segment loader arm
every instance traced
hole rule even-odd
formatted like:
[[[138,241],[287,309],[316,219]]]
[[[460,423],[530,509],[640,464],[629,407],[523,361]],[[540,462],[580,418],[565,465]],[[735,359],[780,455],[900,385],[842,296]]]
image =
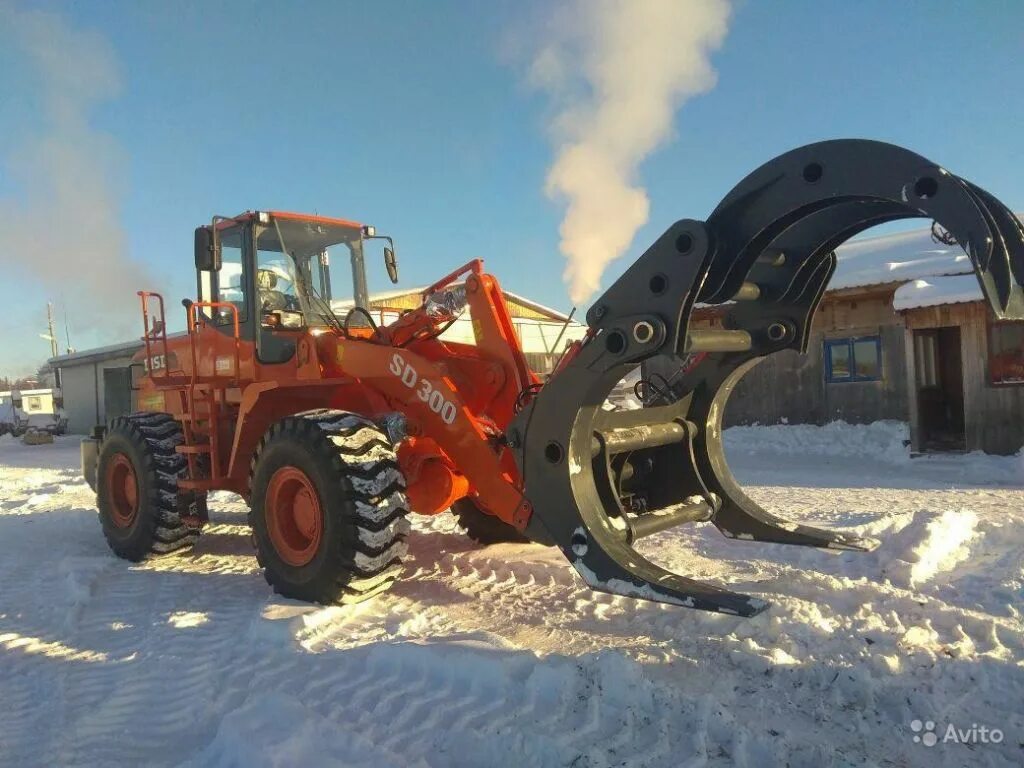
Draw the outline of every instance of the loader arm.
[[[1006,207],[985,191],[906,149],[874,141],[838,140],[804,146],[770,161],[741,181],[704,221],[677,221],[595,302],[587,314],[589,336],[514,420],[508,431],[533,513],[526,533],[555,541],[585,581],[597,590],[750,617],[768,607],[765,601],[671,573],[643,557],[632,546],[637,539],[684,523],[709,521],[730,538],[863,551],[875,546],[871,540],[785,521],[767,512],[743,493],[727,466],[722,445],[722,416],[730,393],[743,374],[767,355],[790,349],[806,352],[812,318],[836,266],[835,248],[854,235],[880,223],[919,216],[937,221],[964,248],[997,319],[1024,319],[1024,228]],[[684,355],[702,353],[670,391],[638,412],[606,412],[601,406],[616,383],[644,361],[658,355]],[[690,313],[696,302],[730,305],[721,331],[689,329]]]
[[[384,398],[390,409],[404,416],[408,438],[398,452],[414,511],[426,514],[441,512],[463,496],[471,496],[480,509],[521,530],[525,527],[533,510],[523,496],[520,472],[502,436],[527,394],[539,387],[539,378],[529,369],[497,279],[483,271],[481,260],[470,261],[423,291],[423,303],[367,338],[343,338],[326,334],[317,341],[319,361],[328,375],[341,375],[343,371],[358,372],[359,380]],[[440,336],[467,305],[476,343],[472,345],[441,341]]]
[[[484,272],[482,259],[474,259],[435,283],[423,291],[425,299],[445,289],[465,274],[464,288],[476,345],[479,351],[501,369],[502,380],[494,400],[487,409],[487,415],[504,429],[510,423],[516,412],[516,404],[523,392],[540,383],[538,377],[529,368],[505,301],[504,295],[496,278]]]

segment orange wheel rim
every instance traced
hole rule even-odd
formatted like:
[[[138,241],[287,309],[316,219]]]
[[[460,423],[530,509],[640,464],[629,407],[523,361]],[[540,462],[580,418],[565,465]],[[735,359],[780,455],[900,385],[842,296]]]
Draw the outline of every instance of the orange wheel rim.
[[[323,513],[319,497],[313,484],[307,475],[299,469],[290,466],[278,469],[271,478],[267,490],[265,511],[269,536],[276,552],[288,565],[303,566],[313,559],[321,542],[323,527]]]
[[[122,453],[116,453],[108,466],[106,477],[106,486],[110,492],[111,512],[111,520],[117,528],[128,528],[133,524],[137,516],[139,495],[137,477],[134,467],[129,457]]]

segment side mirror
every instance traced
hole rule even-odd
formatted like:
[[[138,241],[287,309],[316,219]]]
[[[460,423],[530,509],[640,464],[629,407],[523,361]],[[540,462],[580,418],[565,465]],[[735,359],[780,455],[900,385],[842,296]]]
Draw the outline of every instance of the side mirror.
[[[384,251],[384,258],[388,276],[393,284],[397,284],[398,280],[398,269],[397,262],[394,250],[390,247],[385,246]]]
[[[202,226],[195,229],[194,250],[196,269],[200,271],[219,271],[221,267],[221,249],[219,240],[210,226]]]

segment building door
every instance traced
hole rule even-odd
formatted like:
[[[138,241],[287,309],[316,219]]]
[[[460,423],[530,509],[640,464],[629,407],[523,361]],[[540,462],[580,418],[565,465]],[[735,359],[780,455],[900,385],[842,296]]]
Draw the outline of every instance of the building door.
[[[932,329],[915,330],[914,343],[920,448],[927,451],[965,450],[964,391],[959,327],[945,327]]]

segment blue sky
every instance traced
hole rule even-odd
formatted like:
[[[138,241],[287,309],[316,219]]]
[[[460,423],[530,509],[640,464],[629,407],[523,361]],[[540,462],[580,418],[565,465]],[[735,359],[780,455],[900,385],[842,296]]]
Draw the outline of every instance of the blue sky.
[[[122,84],[118,93],[90,112],[91,129],[109,137],[119,157],[111,183],[128,253],[148,268],[156,285],[173,302],[194,292],[191,250],[192,229],[212,215],[264,208],[311,211],[369,222],[396,238],[404,287],[425,284],[472,257],[483,257],[506,288],[568,310],[558,232],[562,209],[544,194],[545,177],[553,156],[547,124],[552,108],[545,95],[526,86],[526,64],[516,52],[545,26],[547,3],[394,2],[34,3],[32,7],[56,12],[71,29],[92,31],[108,44]],[[1016,210],[1024,209],[1024,98],[1024,3],[1006,2],[734,2],[727,37],[710,59],[719,77],[714,89],[687,102],[676,116],[673,136],[638,169],[651,201],[650,217],[627,253],[604,273],[606,287],[672,220],[705,216],[736,181],[765,160],[802,143],[833,137],[869,137],[903,144],[988,188]],[[54,269],[45,284],[10,267],[19,257],[9,251],[3,258],[7,323],[0,339],[0,374],[21,372],[45,360],[45,301],[76,292],[76,268]],[[22,188],[11,168],[44,119],[37,66],[22,54],[8,29],[0,33],[0,199],[17,200]],[[78,347],[123,340],[122,329],[83,327],[71,316],[72,342]],[[387,287],[382,265],[371,261],[370,290]],[[0,249],[15,248],[0,231]]]

